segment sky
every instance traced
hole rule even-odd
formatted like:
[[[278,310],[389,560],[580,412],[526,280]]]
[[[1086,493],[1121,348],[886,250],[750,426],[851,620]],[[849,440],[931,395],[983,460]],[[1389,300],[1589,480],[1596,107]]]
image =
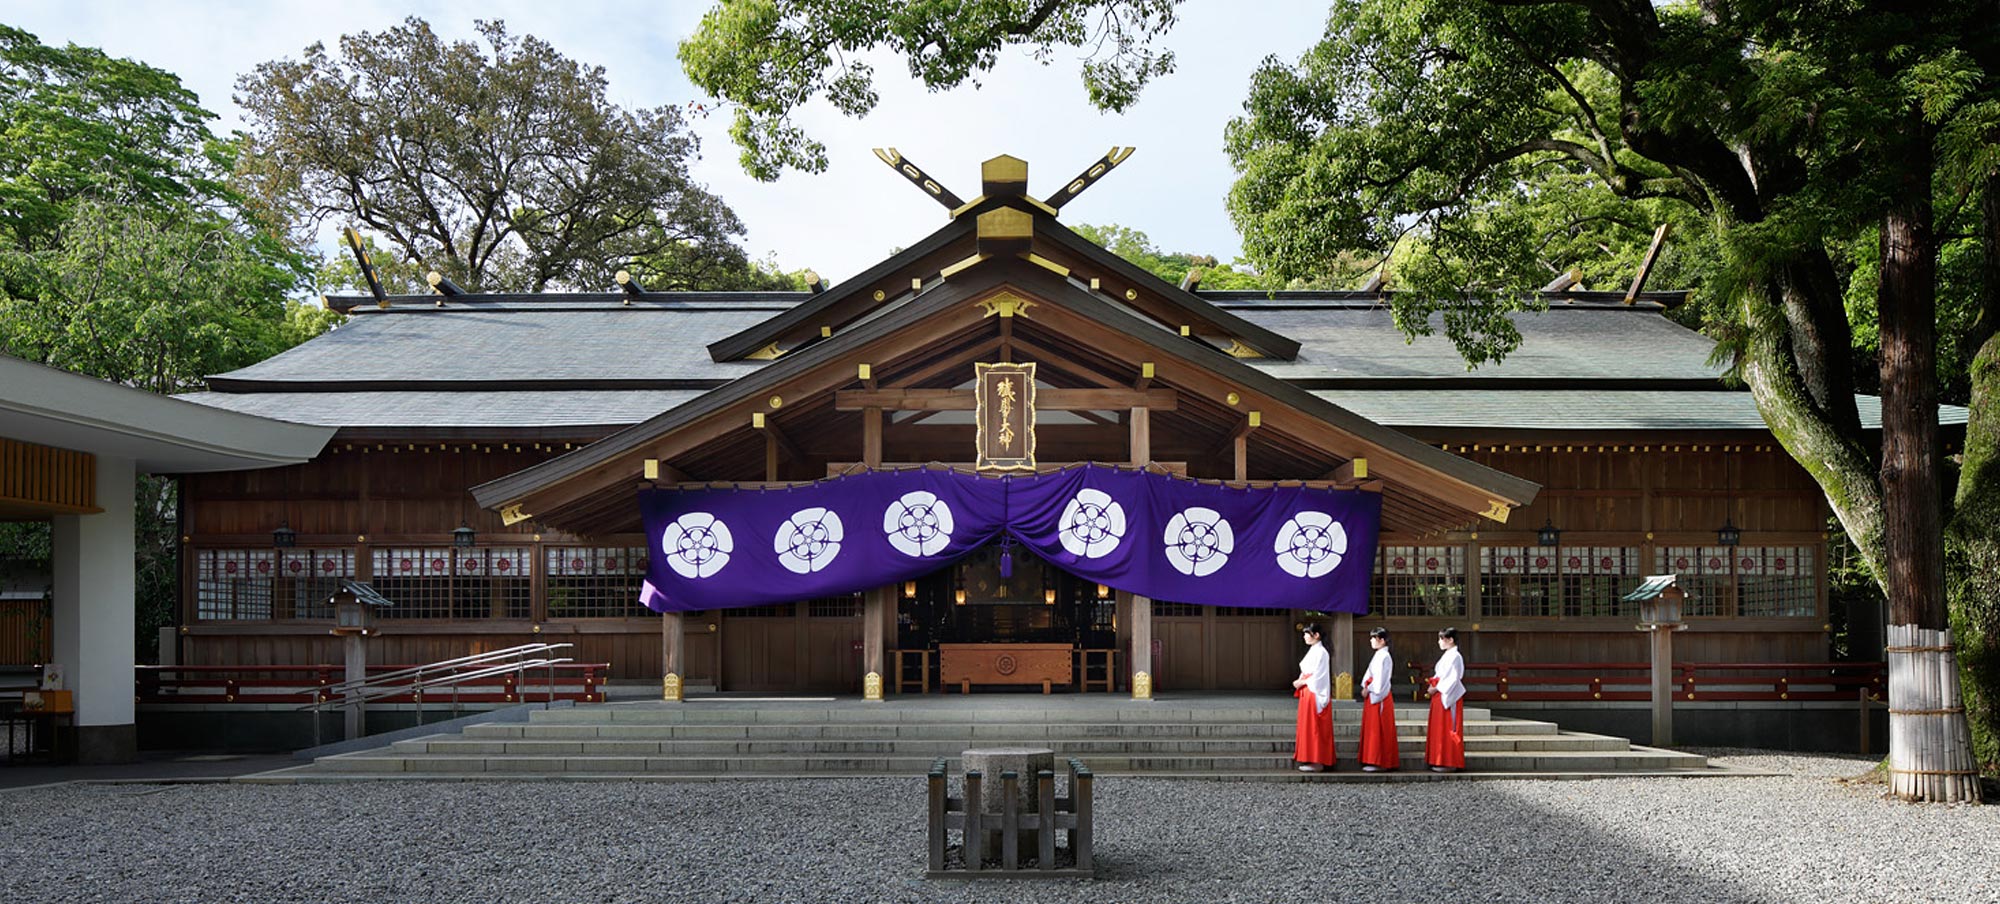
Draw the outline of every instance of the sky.
[[[1163,45],[1177,54],[1178,69],[1150,85],[1133,108],[1120,115],[1102,114],[1086,104],[1077,51],[1060,49],[1046,67],[1015,49],[973,86],[933,94],[911,79],[899,58],[872,56],[880,102],[867,118],[851,120],[819,101],[797,113],[798,121],[827,147],[831,165],[821,174],[789,172],[773,183],[758,183],[742,172],[727,133],[727,112],[691,121],[703,147],[692,173],[733,208],[747,227],[743,242],[753,258],[773,260],[784,269],[812,268],[836,284],[945,224],[946,211],[878,161],[870,149],[891,146],[964,198],[979,194],[979,161],[1004,153],[1028,160],[1030,194],[1044,198],[1115,146],[1136,147],[1133,157],[1063,210],[1064,222],[1122,225],[1144,231],[1160,249],[1235,258],[1241,245],[1224,207],[1234,173],[1222,148],[1224,125],[1240,112],[1251,72],[1270,53],[1294,61],[1323,32],[1326,0],[1190,0]],[[218,132],[244,125],[231,96],[238,76],[269,60],[300,57],[314,41],[334,46],[343,33],[386,30],[408,16],[420,16],[447,40],[474,39],[473,19],[504,19],[511,33],[538,35],[570,58],[605,68],[612,101],[629,109],[708,100],[683,75],[674,50],[694,29],[709,2],[434,2],[363,0],[336,2],[92,2],[88,0],[9,0],[0,19],[36,34],[44,43],[92,46],[175,73],[218,117]]]

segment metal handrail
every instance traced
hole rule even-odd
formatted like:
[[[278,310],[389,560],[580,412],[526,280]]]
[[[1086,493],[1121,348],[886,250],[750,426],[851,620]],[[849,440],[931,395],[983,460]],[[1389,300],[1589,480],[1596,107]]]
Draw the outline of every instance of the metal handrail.
[[[434,662],[376,675],[352,682],[341,682],[327,687],[326,691],[345,693],[350,690],[399,681],[408,676],[418,676],[441,669],[472,665],[478,665],[528,653],[538,653],[573,647],[571,643],[536,643]]]
[[[569,657],[526,659],[519,658],[534,653],[546,653],[573,647],[571,643],[536,643],[445,660],[327,686],[317,691],[314,702],[297,707],[296,711],[313,711],[314,746],[320,745],[322,716],[328,704],[361,708],[369,701],[413,693],[418,699],[418,725],[423,724],[422,693],[425,689],[450,686],[453,690],[453,711],[458,712],[457,687],[463,683],[541,668],[548,669],[548,705],[552,706],[556,695],[555,666],[575,661]]]

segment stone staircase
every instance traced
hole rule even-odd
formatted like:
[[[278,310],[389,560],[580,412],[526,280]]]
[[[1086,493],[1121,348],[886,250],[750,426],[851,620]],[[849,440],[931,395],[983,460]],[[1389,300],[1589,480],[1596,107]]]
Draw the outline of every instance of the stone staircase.
[[[1341,764],[1334,772],[1306,775],[1292,767],[1295,710],[1286,699],[1217,696],[1138,703],[1119,698],[1012,696],[903,698],[887,703],[699,698],[683,704],[613,703],[533,712],[528,722],[471,725],[456,733],[402,740],[381,748],[318,758],[311,765],[250,778],[255,781],[308,781],[369,779],[695,779],[857,775],[920,776],[941,755],[955,762],[961,750],[986,746],[1040,745],[1085,760],[1099,775],[1286,780],[1355,780],[1701,774],[1709,768],[1705,757],[1632,745],[1623,738],[1561,731],[1555,723],[1497,718],[1484,709],[1468,708],[1465,725],[1468,772],[1452,775],[1431,774],[1422,762],[1426,709],[1407,703],[1398,724],[1403,767],[1399,773],[1361,773],[1355,761],[1360,711],[1355,704],[1336,704],[1336,735]]]

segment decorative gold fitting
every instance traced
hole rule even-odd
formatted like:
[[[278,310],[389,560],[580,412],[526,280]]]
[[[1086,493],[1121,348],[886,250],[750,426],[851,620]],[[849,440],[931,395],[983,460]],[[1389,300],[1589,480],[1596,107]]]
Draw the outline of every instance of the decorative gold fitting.
[[[864,676],[864,700],[879,701],[884,698],[883,679],[880,673],[871,671]]]
[[[652,458],[644,459],[643,466],[643,477],[647,480],[658,480],[660,472],[660,463],[658,459]]]
[[[1149,673],[1141,671],[1134,674],[1132,680],[1132,699],[1148,700],[1152,699],[1152,680]]]
[[[520,503],[504,505],[500,512],[504,526],[510,526],[531,519],[532,515],[524,511]],[[649,465],[656,467],[656,460],[649,460]],[[657,474],[649,475],[649,479]]]
[[[879,302],[885,300],[886,296],[886,291],[878,289],[872,293],[873,300]]]
[[[668,702],[681,702],[684,698],[684,689],[681,677],[675,673],[668,673],[663,677],[662,694],[662,700]]]
[[[1241,403],[1241,396],[1235,392],[1230,392],[1225,395],[1225,400],[1227,404],[1233,407]]]
[[[1351,674],[1347,672],[1341,672],[1335,678],[1333,684],[1333,694],[1336,699],[1350,699],[1353,695],[1353,680]]]
[[[1127,301],[1136,301],[1138,297],[1137,289],[1129,288],[1125,291],[1124,296]]]
[[[746,355],[746,359],[753,360],[773,360],[785,354],[785,350],[779,347],[775,341],[761,348]]]

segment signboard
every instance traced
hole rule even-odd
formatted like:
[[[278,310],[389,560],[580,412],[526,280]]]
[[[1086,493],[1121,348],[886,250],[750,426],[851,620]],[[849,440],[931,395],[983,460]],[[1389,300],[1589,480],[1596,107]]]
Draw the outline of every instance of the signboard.
[[[1023,363],[976,363],[975,395],[976,401],[977,448],[976,467],[981,470],[1035,470],[1035,362]]]

